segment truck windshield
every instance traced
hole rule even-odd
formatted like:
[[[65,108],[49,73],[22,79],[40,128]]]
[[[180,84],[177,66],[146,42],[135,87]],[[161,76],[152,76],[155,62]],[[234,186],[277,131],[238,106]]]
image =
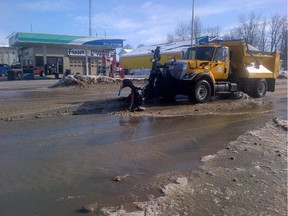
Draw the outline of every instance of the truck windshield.
[[[189,48],[186,52],[183,59],[190,60],[202,60],[211,61],[212,59],[213,54],[215,49],[214,47],[191,47],[193,48]]]

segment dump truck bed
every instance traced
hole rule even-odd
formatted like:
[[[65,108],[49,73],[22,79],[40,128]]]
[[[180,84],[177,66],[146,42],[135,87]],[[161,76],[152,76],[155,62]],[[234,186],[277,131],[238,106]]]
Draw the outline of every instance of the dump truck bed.
[[[245,78],[272,78],[276,79],[279,75],[280,63],[280,54],[278,53],[261,52],[256,49],[247,49],[249,48],[243,40],[236,40],[232,41],[227,41],[219,42],[224,46],[229,47],[230,51],[230,55],[232,70],[236,73],[238,77]]]

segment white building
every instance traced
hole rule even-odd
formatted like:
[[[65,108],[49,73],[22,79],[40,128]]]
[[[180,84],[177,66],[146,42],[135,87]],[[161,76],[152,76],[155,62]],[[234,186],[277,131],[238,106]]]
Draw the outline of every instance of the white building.
[[[0,63],[2,64],[6,64],[11,65],[15,64],[19,61],[18,56],[17,49],[13,47],[9,47],[8,45],[0,45]]]

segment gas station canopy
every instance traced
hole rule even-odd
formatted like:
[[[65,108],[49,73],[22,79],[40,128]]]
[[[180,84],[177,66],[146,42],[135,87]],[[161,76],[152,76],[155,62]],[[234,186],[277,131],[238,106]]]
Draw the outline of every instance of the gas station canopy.
[[[53,34],[33,33],[29,33],[18,32],[11,34],[9,37],[9,45],[12,46],[21,46],[27,44],[41,44],[70,45],[91,46],[97,46],[115,48],[119,48],[123,47],[123,39],[111,39],[107,38],[89,37],[82,36],[60,35]]]

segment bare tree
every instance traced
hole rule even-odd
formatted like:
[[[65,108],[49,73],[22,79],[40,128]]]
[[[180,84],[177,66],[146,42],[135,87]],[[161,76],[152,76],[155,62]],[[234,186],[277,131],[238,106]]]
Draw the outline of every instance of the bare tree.
[[[281,34],[280,50],[282,61],[283,59],[283,64],[284,70],[287,70],[287,51],[288,53],[287,46],[288,34],[287,30],[288,31],[287,27],[288,25],[288,21],[287,16],[283,16],[282,21],[283,21],[282,25]]]
[[[199,17],[195,17],[194,22],[194,36],[195,40],[198,36],[200,36],[202,32],[202,25]],[[190,31],[192,27],[190,25]],[[191,35],[190,38],[191,40]]]
[[[261,14],[256,14],[254,11],[249,14],[240,16],[239,19],[239,24],[231,29],[222,36],[224,40],[228,40],[243,39],[248,43],[258,48],[262,51],[268,51],[272,52],[277,51],[281,52],[281,57],[286,63],[285,65],[287,66],[287,27],[288,25],[287,16],[282,16],[278,14],[273,15],[270,19],[261,18]],[[178,24],[174,34],[167,34],[167,42],[182,41],[191,39],[191,24],[186,24],[182,22]],[[194,18],[194,38],[200,36],[204,28],[205,34],[211,37],[216,36],[221,36],[221,26],[203,28],[199,17]]]
[[[259,31],[259,27],[261,22],[261,15],[257,15],[253,12],[246,17],[247,16],[241,16],[240,19],[239,25],[236,29],[237,34],[241,37],[239,38],[244,38],[247,43],[252,45],[254,46],[258,46]]]
[[[191,21],[189,24],[183,23],[185,22],[180,22],[177,26],[175,30],[174,34],[168,34],[167,37],[167,42],[172,42],[179,41],[190,40],[191,38],[191,30],[192,26]],[[195,38],[201,35],[202,29],[202,25],[199,18],[197,17],[195,17],[194,22],[194,38]]]
[[[241,39],[236,30],[238,29],[235,27],[231,29],[222,36],[223,38],[223,40],[232,40]]]
[[[190,37],[190,35],[189,26],[183,22],[182,22],[178,24],[176,29],[175,32],[175,36],[174,36],[177,42],[178,41],[184,41],[189,39]]]
[[[209,27],[204,30],[206,35],[210,37],[219,37],[221,33],[221,27],[219,26],[215,26],[217,27]]]
[[[279,48],[279,46],[281,38],[281,34],[283,22],[283,17],[282,17],[278,14],[274,14],[269,21],[270,33],[270,52],[271,52],[277,51],[277,48]]]
[[[287,43],[287,17],[283,15],[283,17],[278,14],[273,15],[270,19],[261,18],[261,15],[256,15],[253,11],[251,14],[244,16],[243,14],[239,19],[239,24],[235,27],[229,30],[223,37],[224,40],[231,39],[245,39],[246,42],[258,48],[262,51],[271,51],[269,52],[280,51],[281,53],[285,53],[283,49]]]
[[[175,39],[174,35],[170,34],[168,34],[167,37],[167,42],[170,43],[174,42],[175,40]]]
[[[266,19],[263,19],[261,25],[260,23],[259,42],[258,48],[262,51],[265,51],[267,46],[267,30],[266,25],[267,27],[267,23]]]

